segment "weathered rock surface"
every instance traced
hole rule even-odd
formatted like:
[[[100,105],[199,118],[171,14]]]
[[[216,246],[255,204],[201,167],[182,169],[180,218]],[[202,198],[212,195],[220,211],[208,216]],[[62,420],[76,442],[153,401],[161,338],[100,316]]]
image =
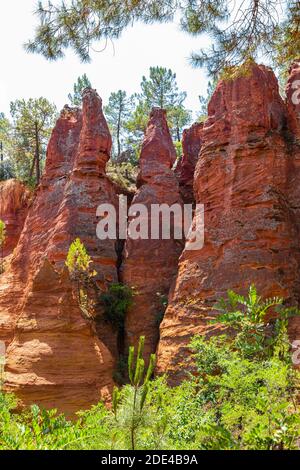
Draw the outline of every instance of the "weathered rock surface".
[[[193,204],[195,200],[193,189],[194,175],[195,170],[202,144],[202,139],[203,123],[199,123],[195,122],[190,128],[183,131],[182,145],[183,151],[182,157],[176,166],[175,173],[179,182],[180,191],[184,204]]]
[[[215,314],[213,306],[217,299],[225,295],[229,288],[245,294],[252,282],[263,296],[281,295],[296,301],[299,296],[299,264],[296,253],[299,248],[299,237],[294,208],[291,203],[289,184],[295,155],[289,145],[287,122],[287,109],[279,94],[277,81],[272,71],[264,66],[253,65],[249,74],[230,81],[220,81],[208,107],[208,117],[202,132],[203,143],[195,173],[194,188],[197,203],[205,204],[205,244],[201,251],[184,251],[181,257],[177,279],[165,317],[160,329],[161,337],[158,350],[158,372],[169,372],[171,382],[176,383],[182,376],[182,366],[188,357],[187,346],[192,335],[212,331],[218,327],[207,324]],[[299,188],[299,178],[295,183]]]
[[[291,66],[289,78],[286,89],[286,101],[288,116],[288,138],[289,152],[288,175],[288,198],[293,214],[293,221],[297,230],[297,235],[293,241],[294,243],[295,258],[300,266],[300,59]],[[300,336],[300,317],[295,317],[290,322],[289,332],[292,340],[299,340]],[[297,282],[297,294],[300,299],[300,277],[299,274],[295,281]]]
[[[1,256],[5,257],[11,254],[18,242],[27,214],[31,198],[31,192],[20,180],[11,179],[6,181],[0,182],[0,219],[5,222],[6,234],[6,238],[2,250]]]
[[[291,67],[289,71],[289,77],[286,89],[287,103],[288,112],[289,120],[289,126],[292,134],[295,140],[299,143],[300,141],[300,57],[299,60],[294,62]]]
[[[126,241],[122,277],[124,283],[135,289],[134,302],[127,315],[125,329],[126,333],[125,344],[126,348],[132,344],[136,345],[140,336],[146,335],[145,354],[155,351],[158,339],[159,329],[159,324],[163,310],[163,299],[167,296],[172,282],[177,270],[178,257],[182,249],[181,240],[167,239],[163,240],[160,232],[159,240],[142,239],[134,240],[130,238]],[[142,204],[150,211],[143,219],[143,226],[148,223],[148,235],[152,224],[150,208],[152,204],[182,204],[177,180],[172,170],[176,155],[166,120],[166,114],[164,110],[154,108],[151,113],[150,118],[142,148],[139,162],[140,170],[138,177],[138,184],[139,188],[131,204]]]
[[[84,243],[98,273],[97,282],[102,287],[117,279],[115,241],[99,241],[96,237],[96,209],[102,201],[116,204],[116,196],[113,185],[105,175],[105,166],[110,154],[111,138],[102,110],[101,100],[95,91],[89,89],[84,92],[83,110],[65,108],[58,121],[49,143],[45,173],[28,214],[26,222],[9,269],[1,278],[0,293],[0,339],[5,339],[7,346],[6,389],[14,392],[26,403],[37,403],[47,407],[54,407],[69,413],[85,408],[98,401],[102,397],[108,397],[111,393],[115,345],[115,336],[107,325],[97,330],[98,338],[91,325],[83,316],[64,265],[70,244],[78,236]]]

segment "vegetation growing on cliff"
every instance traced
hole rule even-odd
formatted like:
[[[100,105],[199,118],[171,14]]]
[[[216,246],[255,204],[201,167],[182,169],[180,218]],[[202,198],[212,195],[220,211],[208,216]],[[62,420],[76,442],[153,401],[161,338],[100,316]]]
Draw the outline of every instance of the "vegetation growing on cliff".
[[[5,222],[0,219],[0,275],[3,271],[3,248],[6,237],[6,226]]]
[[[132,304],[133,300],[133,292],[131,288],[127,286],[120,283],[112,283],[109,287],[107,291],[102,293],[100,296],[100,300],[104,307],[104,316],[105,320],[111,324],[113,328],[122,333],[124,329],[125,316],[128,309]]]
[[[227,299],[221,300],[218,306],[220,313],[217,320],[227,328],[223,335],[207,338],[200,336],[193,338],[191,345],[193,352],[194,374],[178,387],[170,388],[164,376],[150,381],[156,359],[152,356],[148,370],[145,374],[142,337],[136,356],[134,349],[130,348],[128,364],[129,383],[114,392],[112,410],[107,410],[101,402],[90,410],[78,413],[77,420],[70,421],[55,412],[42,410],[35,405],[21,413],[16,413],[17,401],[12,395],[0,394],[0,449],[174,449],[187,450],[191,449],[264,450],[299,449],[300,413],[297,397],[299,393],[299,372],[293,368],[287,332],[287,316],[299,312],[282,307],[282,299],[262,300],[257,294],[255,287],[251,287],[247,299],[230,291]]]

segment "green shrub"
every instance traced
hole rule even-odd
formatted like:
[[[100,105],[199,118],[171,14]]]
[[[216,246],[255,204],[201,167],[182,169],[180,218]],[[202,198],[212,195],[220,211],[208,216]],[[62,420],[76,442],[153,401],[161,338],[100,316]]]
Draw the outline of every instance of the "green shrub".
[[[146,370],[143,355],[144,337],[140,339],[138,351],[130,347],[128,361],[129,384],[114,390],[112,409],[107,409],[100,403],[89,410],[78,413],[76,420],[70,421],[53,410],[47,411],[35,406],[20,412],[15,398],[10,395],[0,394],[0,449],[10,450],[23,449],[98,449],[195,450],[200,449],[257,450],[299,449],[300,422],[299,403],[299,373],[292,367],[287,332],[287,317],[298,312],[281,306],[282,302],[263,301],[258,295],[252,286],[246,299],[230,292],[229,299],[220,301],[221,311],[217,321],[228,328],[222,335],[210,337],[196,336],[191,343],[197,374],[177,387],[169,388],[165,377],[151,379],[155,363],[155,355],[151,357],[150,366]],[[272,321],[270,315],[273,308],[275,316]],[[255,328],[260,324],[259,335]]]
[[[1,255],[0,270],[0,274],[2,273],[4,269],[3,264],[3,248],[6,238],[6,226],[4,222],[0,218],[0,249]]]
[[[65,263],[69,271],[70,277],[76,286],[78,302],[82,313],[84,317],[89,320],[94,317],[94,313],[95,301],[90,294],[91,287],[95,290],[96,286],[93,280],[97,273],[92,267],[92,261],[84,245],[78,237],[70,246],[67,257],[66,263]]]
[[[124,326],[125,316],[128,309],[132,304],[133,300],[133,290],[129,287],[120,283],[112,283],[106,292],[101,293],[100,298],[101,303],[104,307],[104,316],[105,320],[111,324],[114,328],[120,332],[124,331]]]
[[[0,248],[2,247],[5,241],[6,237],[6,226],[4,222],[0,218]]]
[[[228,299],[222,299],[216,307],[221,312],[215,321],[228,327],[226,334],[209,338],[198,336],[193,339],[191,346],[194,350],[198,377],[190,381],[182,400],[178,404],[176,414],[177,418],[172,435],[174,440],[185,445],[188,441],[194,448],[207,449],[259,449],[268,450],[297,448],[300,430],[300,417],[297,399],[299,380],[299,372],[293,369],[287,332],[287,318],[298,313],[296,309],[282,307],[283,300],[278,298],[263,300],[258,296],[255,287],[251,285],[247,299],[229,290]],[[266,320],[267,314],[271,314],[273,308],[274,317]]]

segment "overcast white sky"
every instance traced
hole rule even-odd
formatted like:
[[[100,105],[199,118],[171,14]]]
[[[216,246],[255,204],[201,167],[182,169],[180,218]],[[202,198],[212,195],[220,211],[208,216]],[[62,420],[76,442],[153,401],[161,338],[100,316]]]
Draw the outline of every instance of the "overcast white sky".
[[[198,109],[198,94],[206,94],[207,78],[205,72],[199,69],[193,69],[188,62],[188,58],[192,50],[197,50],[207,42],[204,38],[193,38],[180,31],[178,25],[174,24],[153,25],[147,26],[139,24],[125,31],[120,39],[114,43],[114,48],[109,44],[106,50],[100,53],[94,53],[92,64],[82,64],[78,58],[69,50],[65,58],[56,62],[49,62],[41,56],[26,53],[22,44],[33,35],[34,26],[37,20],[32,13],[36,4],[36,0],[1,0],[0,53],[0,110],[8,114],[10,101],[19,98],[26,98],[44,96],[56,104],[60,110],[67,101],[67,96],[78,76],[86,72],[92,83],[93,87],[97,89],[105,104],[111,92],[120,89],[126,90],[129,94],[138,91],[142,75],[146,75],[150,66],[158,65],[170,68],[177,74],[177,80],[180,88],[188,93],[186,106],[194,111]]]

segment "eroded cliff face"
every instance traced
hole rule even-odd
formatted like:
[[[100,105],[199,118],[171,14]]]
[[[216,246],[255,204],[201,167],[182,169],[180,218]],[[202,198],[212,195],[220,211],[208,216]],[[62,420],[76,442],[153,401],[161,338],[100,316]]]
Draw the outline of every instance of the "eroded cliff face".
[[[121,280],[136,291],[125,324],[124,351],[142,335],[146,336],[145,355],[155,351],[158,343],[158,373],[167,373],[172,384],[178,383],[185,375],[191,355],[187,348],[193,334],[218,334],[219,327],[208,322],[215,317],[214,303],[230,289],[244,294],[253,282],[262,296],[282,296],[295,306],[300,300],[300,98],[296,83],[300,80],[300,61],[291,66],[286,103],[279,95],[277,80],[271,70],[263,66],[253,65],[247,74],[232,80],[219,83],[209,105],[207,122],[193,125],[183,135],[183,158],[174,173],[175,151],[167,124],[165,111],[153,108],[141,151],[136,195],[129,198],[131,223],[140,203],[149,212],[140,214],[136,232],[146,231],[148,239],[127,238],[122,256],[122,243],[111,240],[99,241],[96,236],[96,209],[102,202],[117,207],[119,189],[106,177],[106,166],[111,150],[111,138],[102,110],[101,100],[94,90],[88,89],[84,93],[82,110],[65,107],[52,134],[48,148],[45,173],[28,210],[29,195],[17,181],[0,185],[0,208],[7,220],[8,236],[7,255],[15,248],[9,266],[0,279],[0,338],[7,345],[6,390],[13,391],[26,404],[38,403],[45,407],[54,407],[71,414],[103,399],[109,402],[113,381],[113,373],[122,340],[105,320],[100,308],[96,319],[87,319],[82,312],[65,264],[70,243],[77,237],[81,239],[93,261],[98,288],[105,290],[110,283]],[[162,239],[160,219],[158,239],[151,239],[152,205],[182,206],[183,202],[205,204],[205,234],[204,247],[197,251],[183,249],[183,240]],[[291,339],[300,339],[300,319],[296,318],[290,324]],[[159,326],[168,296],[168,307],[159,331]]]
[[[176,166],[175,171],[179,184],[181,196],[185,204],[194,204],[195,200],[193,188],[194,176],[196,165],[198,160],[202,142],[203,123],[194,123],[190,128],[183,131],[182,143],[183,153],[182,157]]]
[[[94,269],[98,272],[97,279],[98,285],[103,288],[110,282],[117,280],[115,241],[109,240],[100,242],[96,237],[96,208],[103,201],[116,205],[116,195],[113,184],[106,177],[105,168],[111,149],[111,137],[102,110],[101,100],[95,91],[89,89],[84,92],[83,110],[65,108],[58,121],[49,143],[45,173],[37,191],[9,269],[1,276],[0,295],[0,339],[5,340],[7,347],[6,375],[5,389],[16,393],[23,403],[38,403],[45,407],[54,407],[69,413],[88,407],[102,398],[108,399],[113,385],[113,375],[115,344],[115,335],[103,322],[103,330],[99,327],[96,335],[95,328],[83,316],[67,271],[64,265],[70,244],[78,236],[84,244],[93,261]]]
[[[300,267],[300,59],[291,66],[286,89],[286,101],[288,120],[288,146],[289,150],[288,155],[288,199],[293,215],[293,222],[297,230],[295,239],[293,240],[295,259]],[[295,340],[299,340],[300,336],[300,317],[295,317],[290,321],[289,330],[291,339]],[[300,297],[300,272],[295,278],[298,300]]]
[[[174,203],[182,205],[178,183],[172,169],[176,155],[166,120],[166,111],[154,107],[151,113],[141,152],[139,163],[138,190],[132,202],[132,207],[137,204],[143,204],[148,210],[148,215],[142,216],[143,226],[147,223],[149,239],[134,240],[130,238],[126,241],[122,273],[122,282],[135,289],[134,302],[127,314],[125,328],[125,347],[136,345],[141,334],[146,336],[145,351],[146,356],[151,352],[155,352],[158,340],[159,325],[164,309],[163,303],[166,299],[172,282],[177,271],[178,258],[182,250],[182,241],[174,238],[163,240],[161,232],[161,221],[159,225],[160,233],[158,239],[150,239],[150,231],[153,221],[151,214],[151,205],[164,203],[171,207]]]
[[[30,190],[21,182],[19,180],[11,179],[6,181],[0,182],[0,218],[5,224],[6,236],[5,241],[1,250],[1,256],[6,257],[12,253],[18,242],[27,214],[32,194]]]
[[[300,140],[300,81],[300,57],[299,60],[295,61],[292,65],[289,71],[289,77],[286,89],[287,103],[288,114],[289,120],[289,127],[291,131],[293,137],[295,141],[299,144]]]
[[[213,306],[217,299],[226,295],[227,288],[245,294],[252,282],[263,296],[283,296],[295,302],[299,297],[299,238],[295,212],[300,200],[291,187],[291,177],[294,181],[293,186],[299,188],[299,180],[292,167],[297,166],[295,148],[290,140],[290,131],[288,127],[288,111],[279,94],[277,81],[272,71],[264,66],[253,65],[247,75],[230,81],[223,81],[219,83],[208,107],[208,117],[202,132],[202,146],[195,173],[194,190],[197,203],[205,204],[205,240],[203,249],[199,251],[184,251],[180,259],[179,271],[166,314],[160,330],[161,337],[158,350],[158,372],[169,372],[171,382],[175,383],[182,378],[182,367],[189,356],[187,346],[192,336],[197,333],[205,334],[219,328],[207,322],[216,315]],[[293,191],[296,207],[290,200]]]

